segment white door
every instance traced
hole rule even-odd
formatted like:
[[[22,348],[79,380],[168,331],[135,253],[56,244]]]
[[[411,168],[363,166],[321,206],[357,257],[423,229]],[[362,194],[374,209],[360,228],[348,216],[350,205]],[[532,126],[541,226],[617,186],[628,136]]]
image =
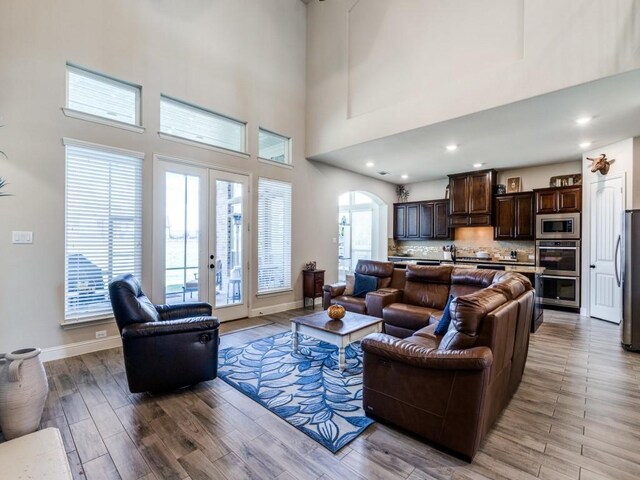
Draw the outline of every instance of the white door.
[[[623,189],[624,183],[621,177],[606,179],[591,183],[590,198],[591,211],[590,234],[590,316],[613,322],[619,323],[622,315],[622,292],[616,280],[616,268],[621,266],[615,264],[620,255],[616,256],[616,249],[620,247],[619,242],[620,238],[623,207]]]
[[[249,263],[248,220],[248,176],[211,170],[210,175],[210,213],[209,279],[210,301],[214,306],[215,314],[221,321],[248,317],[248,267]]]
[[[248,177],[175,162],[156,159],[154,166],[154,223],[152,300],[157,303],[207,302],[213,304],[214,314],[222,321],[246,317],[248,312],[247,270],[248,266],[247,205]]]

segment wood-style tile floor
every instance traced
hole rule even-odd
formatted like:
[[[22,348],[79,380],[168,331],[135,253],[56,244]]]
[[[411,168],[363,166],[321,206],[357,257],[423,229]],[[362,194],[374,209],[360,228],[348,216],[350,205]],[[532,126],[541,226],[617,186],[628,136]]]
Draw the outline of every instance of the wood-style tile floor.
[[[533,335],[525,375],[517,393],[485,441],[472,464],[462,462],[392,428],[377,423],[335,455],[218,379],[183,391],[160,396],[128,394],[120,348],[47,363],[50,390],[42,425],[60,428],[75,478],[102,479],[275,479],[411,479],[603,479],[630,480],[640,478],[640,355],[623,351],[619,345],[619,326],[566,313],[545,311],[545,324]],[[288,319],[304,312],[300,310],[224,324],[221,347],[237,345],[289,329]]]

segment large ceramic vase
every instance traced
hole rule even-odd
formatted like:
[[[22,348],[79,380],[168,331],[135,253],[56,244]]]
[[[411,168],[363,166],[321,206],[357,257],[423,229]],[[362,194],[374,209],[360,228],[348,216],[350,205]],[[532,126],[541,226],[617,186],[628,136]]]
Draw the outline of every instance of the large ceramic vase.
[[[39,357],[41,350],[34,348],[14,351],[5,355],[4,361],[0,363],[0,423],[4,437],[8,440],[36,431],[39,426],[48,392],[48,384],[43,365]]]

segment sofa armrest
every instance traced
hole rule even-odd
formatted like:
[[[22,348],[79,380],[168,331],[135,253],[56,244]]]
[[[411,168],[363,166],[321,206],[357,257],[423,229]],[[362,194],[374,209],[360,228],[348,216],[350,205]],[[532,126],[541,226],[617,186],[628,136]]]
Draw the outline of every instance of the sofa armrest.
[[[122,329],[121,336],[125,339],[175,334],[179,333],[196,332],[212,330],[217,330],[219,326],[219,322],[216,317],[208,316],[200,316],[198,317],[193,317],[155,322],[135,323],[126,326]]]
[[[336,283],[334,284],[327,284],[323,286],[323,309],[327,309],[331,304],[331,299],[343,294],[346,288],[346,283]]]
[[[344,283],[336,283],[332,284],[327,284],[323,286],[323,291],[326,292],[330,293],[331,297],[335,297],[343,294],[346,288],[346,284]]]
[[[397,289],[388,288],[384,288],[376,291],[367,293],[365,300],[367,315],[382,318],[383,316],[383,309],[390,304],[400,302],[402,298],[402,291]]]
[[[492,365],[493,357],[491,350],[487,347],[475,347],[463,350],[439,350],[435,348],[428,348],[385,334],[377,333],[369,335],[362,340],[361,345],[363,351],[391,360],[400,362],[421,368],[433,369],[464,370],[479,370],[488,368]]]
[[[156,310],[157,310],[162,321],[180,319],[190,317],[212,316],[212,307],[209,303],[203,302],[193,302],[191,303],[168,304],[162,305],[155,305]]]

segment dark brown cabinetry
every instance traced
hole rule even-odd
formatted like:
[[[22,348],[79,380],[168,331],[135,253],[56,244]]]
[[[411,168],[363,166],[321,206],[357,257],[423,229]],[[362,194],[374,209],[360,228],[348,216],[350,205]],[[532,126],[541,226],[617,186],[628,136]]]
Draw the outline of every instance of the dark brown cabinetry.
[[[322,297],[324,281],[324,274],[325,270],[312,270],[314,271],[304,270],[303,273],[303,304],[306,309],[307,307],[307,299],[309,298],[312,300],[310,304],[311,308],[315,308],[314,299]]]
[[[536,214],[559,213],[567,213],[580,212],[582,202],[581,194],[582,190],[580,186],[573,186],[569,187],[563,187],[539,189],[534,190],[536,197]]]
[[[460,226],[485,226],[493,224],[493,193],[496,182],[496,171],[493,169],[459,174],[449,176],[450,202],[450,223],[451,227]]]
[[[451,239],[451,233],[448,218],[449,200],[434,200],[432,201],[414,202],[410,203],[394,204],[394,239],[399,240],[417,240],[440,239]]]
[[[534,197],[533,192],[518,193],[496,196],[494,209],[495,215],[494,240],[530,240],[534,239]]]

